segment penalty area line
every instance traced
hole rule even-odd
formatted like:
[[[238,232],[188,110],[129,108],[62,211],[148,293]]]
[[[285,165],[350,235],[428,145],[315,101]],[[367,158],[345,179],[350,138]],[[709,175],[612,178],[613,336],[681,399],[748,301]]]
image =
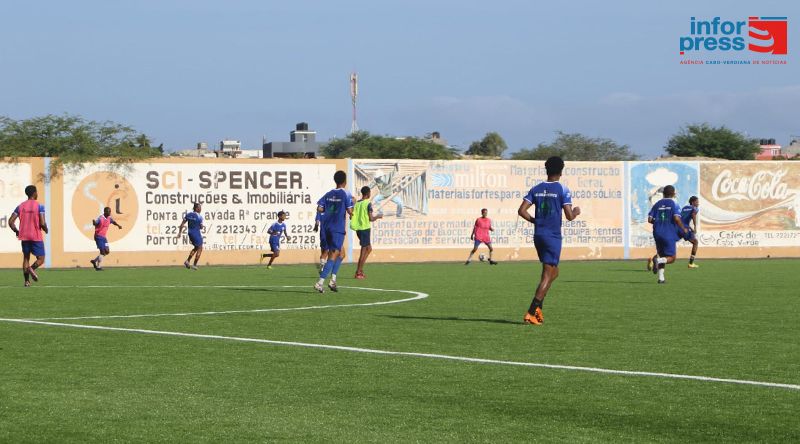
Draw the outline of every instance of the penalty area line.
[[[0,318],[0,321],[5,322],[85,329],[179,337],[231,341],[319,349],[392,356],[423,358],[482,364],[488,364],[538,368],[606,374],[625,376],[635,376],[734,384],[795,390],[800,390],[800,385],[736,379],[653,372],[620,370],[590,367],[488,359],[428,353],[404,352],[332,345],[228,336],[150,330],[53,322],[19,319]]]

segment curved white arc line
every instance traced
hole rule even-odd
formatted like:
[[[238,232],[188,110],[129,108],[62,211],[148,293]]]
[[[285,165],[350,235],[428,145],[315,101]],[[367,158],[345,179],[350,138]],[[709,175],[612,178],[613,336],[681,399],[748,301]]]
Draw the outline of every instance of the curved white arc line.
[[[321,305],[300,307],[273,308],[244,310],[212,311],[200,312],[172,313],[141,314],[125,315],[105,315],[66,317],[30,318],[30,320],[40,321],[55,320],[111,319],[181,316],[208,315],[234,314],[251,313],[297,311],[345,307],[356,307],[385,305],[403,303],[427,298],[429,295],[425,293],[408,290],[396,290],[372,288],[360,287],[340,286],[339,288],[356,289],[361,290],[383,292],[395,292],[406,293],[415,295],[414,297],[395,300],[364,303]],[[220,288],[306,288],[306,286],[224,286]]]
[[[404,352],[332,345],[238,337],[138,329],[37,321],[33,320],[0,318],[0,321],[19,323],[98,330],[194,338],[223,340],[243,342],[291,346],[362,353],[436,359],[485,364],[505,365],[538,368],[542,368],[628,376],[640,376],[735,384],[777,388],[796,390],[800,390],[800,385],[759,381],[654,372],[620,370],[600,368],[515,361],[509,361],[427,353]]]

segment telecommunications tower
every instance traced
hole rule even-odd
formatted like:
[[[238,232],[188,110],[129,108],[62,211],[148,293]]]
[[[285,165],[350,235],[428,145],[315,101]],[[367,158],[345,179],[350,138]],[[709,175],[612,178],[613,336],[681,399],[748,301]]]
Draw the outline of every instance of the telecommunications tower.
[[[351,133],[355,133],[359,130],[357,122],[357,107],[358,85],[358,76],[356,72],[352,72],[350,76],[350,93],[352,105],[352,118]]]

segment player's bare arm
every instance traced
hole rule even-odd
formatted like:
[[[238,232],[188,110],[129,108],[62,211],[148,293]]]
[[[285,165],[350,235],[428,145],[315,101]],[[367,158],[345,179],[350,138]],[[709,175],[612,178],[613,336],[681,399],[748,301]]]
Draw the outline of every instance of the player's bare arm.
[[[44,233],[49,234],[49,232],[44,213],[40,213],[39,216],[40,224],[40,228]]]
[[[19,216],[15,213],[13,213],[9,219],[8,224],[9,228],[14,232],[16,236],[19,236],[19,231],[16,226],[16,222]]]
[[[187,221],[184,219],[179,226],[177,231],[176,238],[179,238],[183,231],[184,226],[186,225]]]
[[[564,214],[567,220],[569,221],[573,221],[581,212],[580,208],[576,206],[574,207],[570,204],[565,204],[563,207]]]
[[[528,211],[532,204],[524,199],[518,210],[518,215],[530,223],[534,223],[535,219]]]
[[[679,215],[674,215],[673,218],[675,222],[679,227],[683,233],[687,233],[688,232],[688,228],[684,226],[682,221]]]

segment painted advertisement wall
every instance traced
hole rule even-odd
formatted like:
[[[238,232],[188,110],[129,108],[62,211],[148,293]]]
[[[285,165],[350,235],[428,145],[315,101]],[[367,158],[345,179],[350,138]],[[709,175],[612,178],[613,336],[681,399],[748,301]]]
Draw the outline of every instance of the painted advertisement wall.
[[[469,250],[472,246],[470,235],[476,219],[483,208],[487,209],[493,226],[492,239],[495,248],[513,250],[504,254],[511,259],[518,258],[520,249],[532,245],[533,227],[517,215],[517,209],[530,188],[547,178],[542,162],[490,161],[462,161],[356,160],[353,164],[353,190],[356,195],[364,185],[371,189],[374,210],[385,216],[373,226],[374,244],[377,248],[402,250],[420,248]],[[566,167],[562,181],[572,192],[574,203],[593,216],[564,223],[564,245],[568,247],[586,247],[596,257],[603,257],[603,248],[623,246],[623,162],[592,163],[588,162],[573,162]]]
[[[44,182],[48,159],[0,163],[0,267],[19,267],[19,243],[7,226],[12,210],[25,199],[23,188],[31,182],[39,187],[39,201],[45,204],[51,234],[45,237],[48,267],[84,267],[95,253],[91,221],[108,205],[122,229],[111,227],[108,234],[112,253],[106,265],[181,265],[190,247],[185,235],[178,235],[177,228],[194,201],[203,204],[205,251],[203,261],[213,264],[253,264],[268,247],[267,228],[276,218],[277,211],[286,211],[290,241],[282,244],[282,263],[314,263],[318,255],[318,234],[312,231],[317,199],[333,187],[332,176],[337,169],[348,171],[348,187],[357,199],[362,187],[369,186],[374,209],[385,217],[373,224],[374,261],[463,260],[471,247],[470,234],[481,209],[486,207],[493,222],[493,242],[498,260],[536,260],[532,245],[533,227],[516,215],[518,207],[530,188],[546,178],[542,161],[301,160],[266,160],[166,159],[120,167],[98,163],[64,171]],[[700,197],[698,229],[702,257],[731,257],[800,256],[800,162],[719,162],[568,162],[562,180],[572,192],[574,205],[582,207],[581,217],[563,227],[565,259],[605,259],[642,258],[652,254],[653,244],[647,213],[667,184],[677,189],[676,199],[682,207],[693,194]],[[348,233],[348,261],[357,256],[358,242]],[[680,242],[679,256],[685,255],[689,244]]]

